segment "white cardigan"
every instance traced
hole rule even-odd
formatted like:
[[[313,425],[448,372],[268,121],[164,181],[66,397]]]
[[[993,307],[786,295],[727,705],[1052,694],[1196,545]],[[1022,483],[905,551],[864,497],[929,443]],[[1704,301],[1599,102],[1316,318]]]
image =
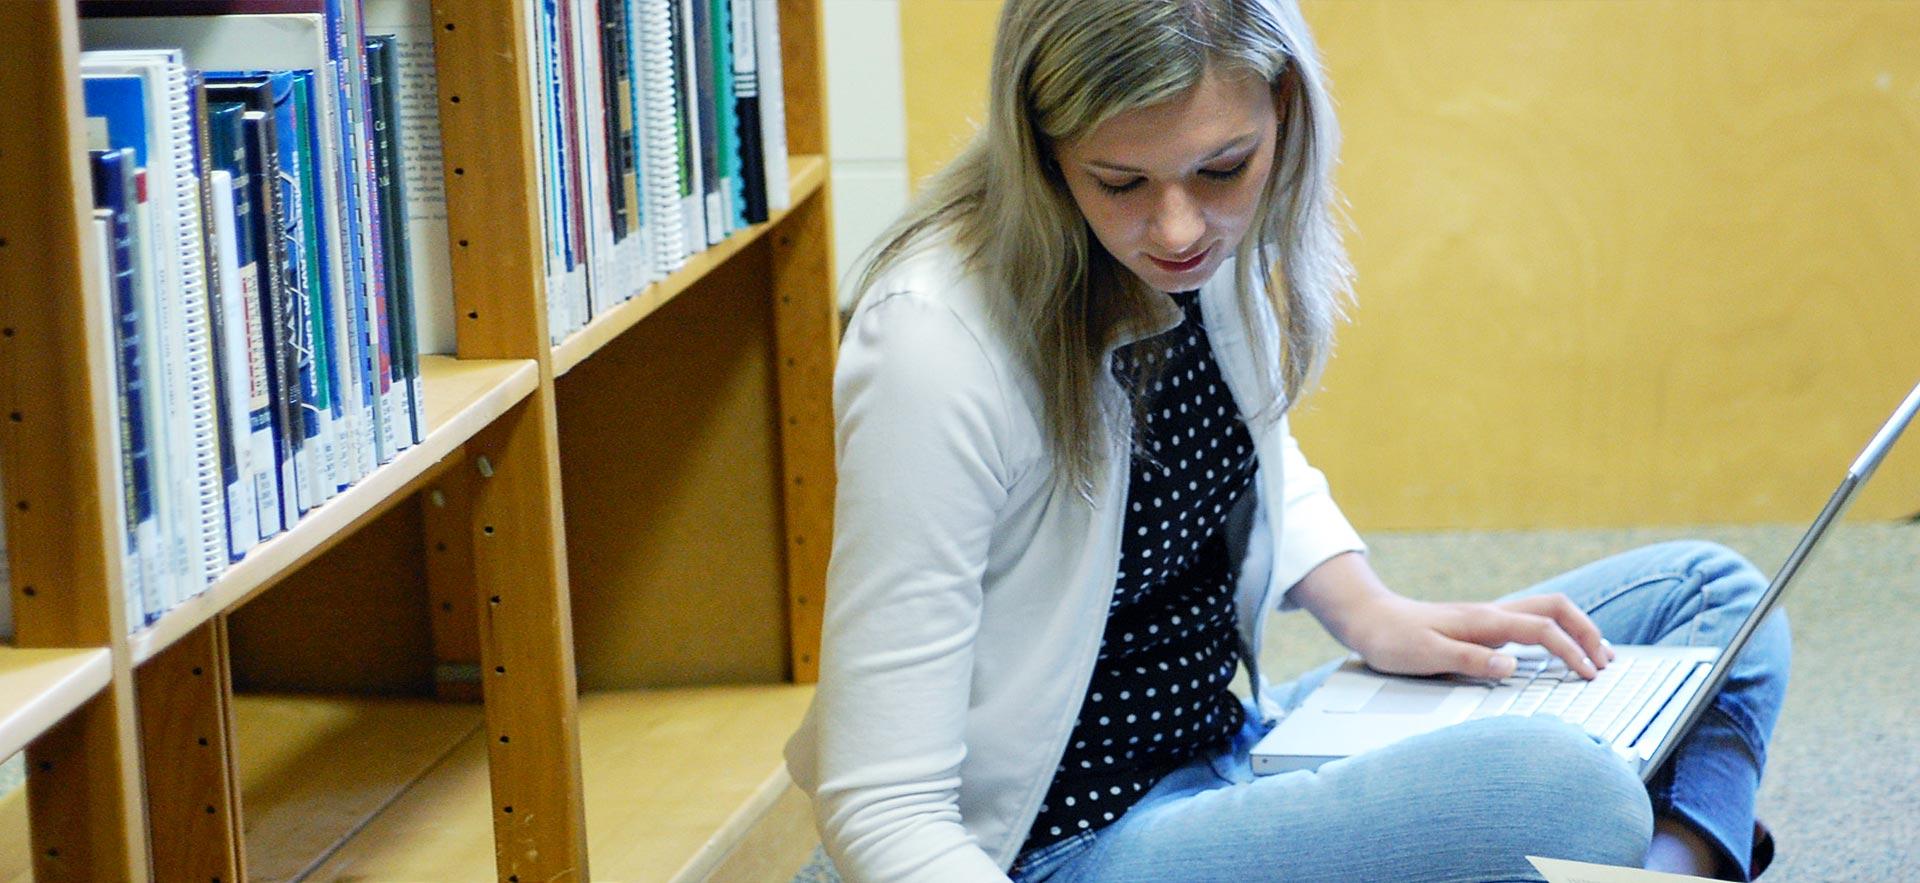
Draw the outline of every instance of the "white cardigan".
[[[847,881],[1002,881],[1038,812],[1091,679],[1116,578],[1129,466],[1126,456],[1109,456],[1104,477],[1085,492],[1051,481],[1037,389],[988,320],[988,303],[952,248],[932,245],[887,274],[864,296],[843,339],[835,379],[838,485],[817,694],[785,753],[795,782],[813,799],[817,828],[838,870]],[[1328,495],[1324,476],[1305,461],[1282,418],[1256,437],[1257,472],[1250,524],[1243,506],[1235,549],[1245,548],[1235,593],[1241,649],[1265,717],[1274,712],[1256,665],[1266,614],[1313,566],[1363,544]],[[1202,288],[1201,308],[1218,364],[1244,414],[1257,369],[1234,298],[1231,260]],[[1168,298],[1166,326],[1178,323],[1179,309]],[[1278,334],[1269,310],[1263,334]]]

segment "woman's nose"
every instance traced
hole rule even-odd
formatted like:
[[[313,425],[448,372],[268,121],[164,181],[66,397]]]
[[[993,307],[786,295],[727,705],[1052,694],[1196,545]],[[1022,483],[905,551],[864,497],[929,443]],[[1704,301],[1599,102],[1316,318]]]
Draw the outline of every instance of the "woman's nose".
[[[1168,187],[1162,193],[1149,224],[1149,236],[1154,247],[1163,252],[1159,257],[1176,258],[1195,245],[1204,233],[1205,224],[1200,207],[1190,194],[1182,187]]]

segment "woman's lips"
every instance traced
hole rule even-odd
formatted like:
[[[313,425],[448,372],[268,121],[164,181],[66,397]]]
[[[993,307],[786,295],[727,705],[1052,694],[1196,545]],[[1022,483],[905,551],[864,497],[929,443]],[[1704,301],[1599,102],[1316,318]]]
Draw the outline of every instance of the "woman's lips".
[[[1149,259],[1162,270],[1175,273],[1184,272],[1195,269],[1201,264],[1211,251],[1211,247],[1184,261],[1177,262],[1169,261],[1150,255]]]

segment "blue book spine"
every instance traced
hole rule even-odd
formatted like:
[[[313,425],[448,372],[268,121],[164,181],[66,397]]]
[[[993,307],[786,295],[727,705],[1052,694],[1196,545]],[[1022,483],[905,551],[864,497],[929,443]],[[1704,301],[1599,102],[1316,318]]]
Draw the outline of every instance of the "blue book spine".
[[[122,480],[129,559],[126,579],[138,583],[141,570],[134,559],[141,524],[154,519],[150,447],[142,414],[147,394],[140,359],[139,305],[135,277],[137,239],[133,215],[137,195],[133,152],[127,148],[90,151],[95,206],[111,212],[110,305],[114,321],[116,385],[121,405],[117,430],[120,436]],[[129,611],[129,618],[146,622],[144,611]],[[129,594],[130,601],[142,597],[136,592]]]

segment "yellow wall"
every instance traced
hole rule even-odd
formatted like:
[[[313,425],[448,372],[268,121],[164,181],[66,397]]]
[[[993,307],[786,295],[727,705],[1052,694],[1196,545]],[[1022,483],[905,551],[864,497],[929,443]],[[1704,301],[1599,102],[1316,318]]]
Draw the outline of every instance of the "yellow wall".
[[[1517,527],[1810,520],[1865,439],[1920,375],[1920,7],[1913,3],[1449,0],[1318,0],[1304,7],[1324,51],[1346,139],[1340,182],[1349,200],[1360,306],[1343,332],[1324,387],[1295,419],[1296,434],[1362,528]],[[910,173],[916,181],[952,156],[980,116],[997,1],[902,0]],[[1920,511],[1920,430],[1914,431],[1855,505],[1854,518],[1893,518]]]

